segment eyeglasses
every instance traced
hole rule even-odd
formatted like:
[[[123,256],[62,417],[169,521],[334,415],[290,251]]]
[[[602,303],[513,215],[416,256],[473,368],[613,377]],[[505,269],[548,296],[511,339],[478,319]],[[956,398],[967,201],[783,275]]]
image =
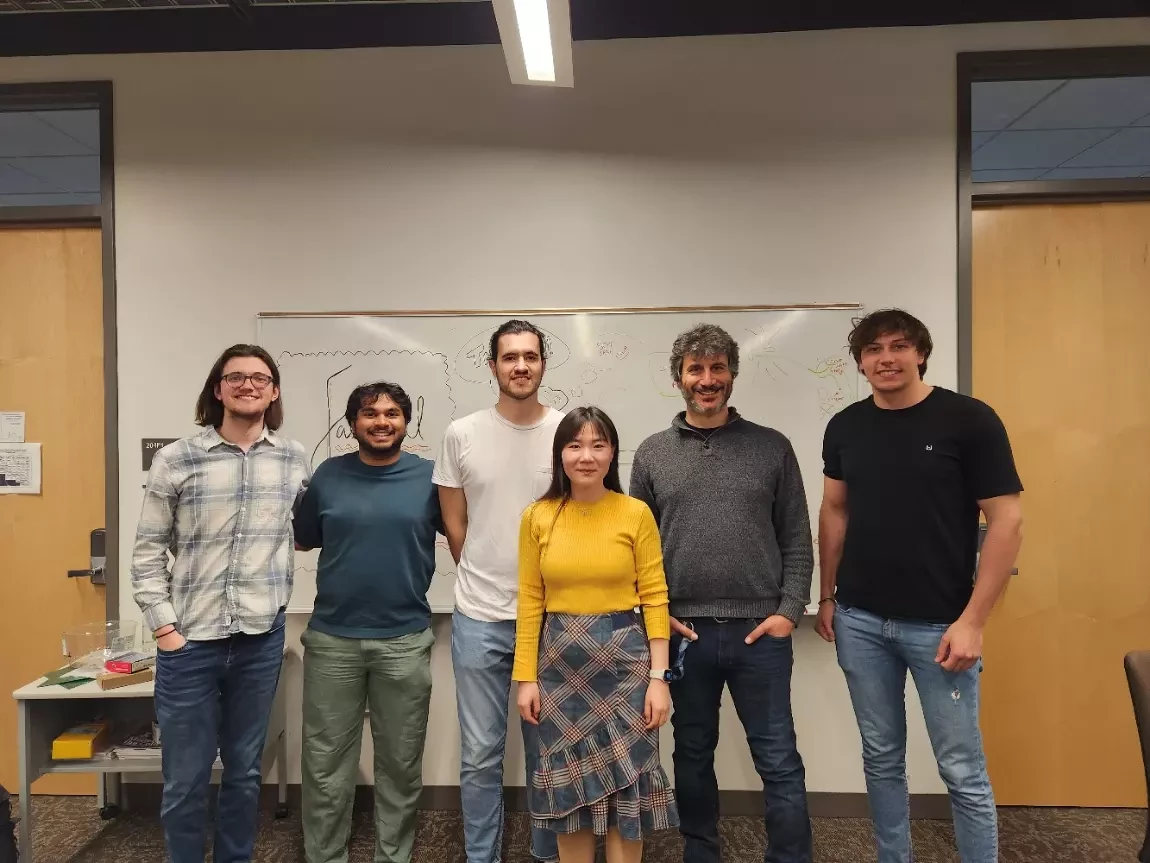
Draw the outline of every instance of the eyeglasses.
[[[681,637],[675,660],[669,671],[669,677],[671,681],[680,681],[684,676],[684,663],[685,653],[690,643],[689,639],[685,637]],[[688,622],[688,628],[695,629]]]
[[[235,372],[222,376],[222,380],[230,386],[234,388],[241,388],[247,380],[250,380],[254,388],[261,390],[266,388],[274,380],[269,376],[262,373],[247,374]]]

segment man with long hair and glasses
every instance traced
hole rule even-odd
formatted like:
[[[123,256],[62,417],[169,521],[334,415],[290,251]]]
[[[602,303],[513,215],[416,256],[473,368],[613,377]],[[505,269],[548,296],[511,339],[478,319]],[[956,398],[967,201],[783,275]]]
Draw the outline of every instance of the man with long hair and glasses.
[[[430,659],[434,639],[427,593],[435,570],[435,537],[442,528],[437,494],[431,480],[433,462],[401,449],[412,414],[412,400],[401,386],[386,381],[357,386],[348,397],[345,416],[359,450],[325,460],[316,470],[295,516],[296,542],[303,548],[320,548],[314,609],[301,641],[304,647],[302,793],[304,848],[306,863],[347,863],[365,707],[369,713],[374,755],[376,863],[409,863],[412,854],[432,683]]]
[[[256,836],[262,753],[283,657],[285,614],[293,583],[293,510],[308,481],[310,465],[303,445],[275,434],[283,420],[279,370],[270,355],[257,345],[238,344],[227,349],[214,363],[196,403],[195,420],[204,430],[158,450],[149,471],[131,566],[134,598],[157,642],[155,708],[160,729],[164,783],[161,816],[168,853],[173,863],[203,863],[205,852],[209,784],[217,750],[224,766],[216,811],[213,859],[218,863],[250,861]]]
[[[439,494],[447,540],[457,566],[452,634],[452,655],[461,738],[460,789],[467,863],[499,863],[504,825],[503,768],[515,642],[518,586],[517,538],[521,515],[547,488],[551,480],[551,450],[554,432],[563,415],[540,401],[537,395],[548,360],[544,334],[528,321],[510,320],[499,326],[490,336],[488,365],[499,394],[496,405],[453,421],[445,435],[433,475]],[[553,861],[557,858],[555,834],[536,825],[531,834],[531,854],[536,860]],[[534,725],[522,723],[528,782],[535,769]]]
[[[915,684],[940,774],[950,793],[957,846],[962,863],[993,863],[998,860],[997,815],[979,730],[979,687],[983,628],[1008,579],[1021,543],[1021,484],[1004,425],[993,410],[981,401],[923,381],[933,344],[925,324],[904,310],[876,310],[857,322],[848,339],[852,357],[871,387],[872,397],[846,407],[829,421],[823,438],[824,493],[819,520],[821,594],[816,629],[823,639],[835,643],[861,733],[865,776],[879,863],[910,863],[912,858],[906,766],[905,686],[908,669]],[[978,550],[980,512],[988,523],[980,556]]]
[[[813,567],[813,546],[805,492],[795,452],[784,434],[742,418],[729,403],[740,364],[738,343],[720,327],[703,323],[679,335],[671,349],[670,372],[687,408],[673,419],[671,427],[646,439],[635,452],[629,493],[649,504],[660,530],[669,589],[673,649],[689,638],[692,643],[671,675],[676,789],[686,863],[717,863],[721,859],[718,829],[719,799],[714,764],[723,688],[729,689],[765,790],[767,846],[764,863],[811,863],[812,843],[803,763],[798,750],[791,705],[792,633],[809,601]]]

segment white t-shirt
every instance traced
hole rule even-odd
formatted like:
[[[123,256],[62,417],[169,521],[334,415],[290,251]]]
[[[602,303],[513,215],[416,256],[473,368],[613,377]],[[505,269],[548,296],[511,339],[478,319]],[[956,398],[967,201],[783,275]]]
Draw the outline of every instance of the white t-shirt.
[[[550,407],[542,420],[530,426],[513,425],[492,407],[453,421],[448,428],[431,478],[436,485],[463,489],[466,495],[468,524],[455,584],[455,608],[464,614],[482,622],[516,619],[518,587],[518,539],[522,512],[546,491],[551,481],[551,458],[555,430],[564,414]]]

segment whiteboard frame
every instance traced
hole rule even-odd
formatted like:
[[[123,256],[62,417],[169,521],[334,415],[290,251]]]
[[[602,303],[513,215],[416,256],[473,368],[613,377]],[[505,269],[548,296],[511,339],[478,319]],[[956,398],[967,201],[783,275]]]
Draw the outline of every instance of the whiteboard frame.
[[[818,310],[862,310],[863,304],[855,302],[841,303],[787,304],[773,305],[722,305],[700,306],[634,307],[591,307],[569,308],[409,310],[343,311],[263,312],[257,313],[257,326],[260,318],[326,318],[349,317],[431,317],[520,315],[524,316],[543,315],[662,313]]]
[[[778,311],[813,310],[863,311],[864,305],[856,302],[832,303],[685,306],[647,307],[641,306],[619,307],[586,307],[514,309],[444,309],[352,311],[297,311],[261,312],[256,315],[256,342],[261,338],[260,326],[263,319],[344,318],[367,317],[436,317],[515,316],[599,314],[634,314]],[[817,606],[812,604],[804,608],[804,615],[809,616],[817,613]],[[432,614],[451,614],[449,610],[432,607]],[[289,608],[288,614],[311,613]]]

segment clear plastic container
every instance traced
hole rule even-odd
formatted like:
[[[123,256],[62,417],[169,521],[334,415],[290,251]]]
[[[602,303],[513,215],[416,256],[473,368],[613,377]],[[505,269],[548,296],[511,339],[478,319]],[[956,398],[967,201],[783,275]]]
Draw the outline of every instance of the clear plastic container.
[[[137,622],[128,620],[120,621],[102,621],[89,623],[67,630],[63,634],[63,653],[79,668],[103,670],[106,661],[121,653],[138,649]]]

